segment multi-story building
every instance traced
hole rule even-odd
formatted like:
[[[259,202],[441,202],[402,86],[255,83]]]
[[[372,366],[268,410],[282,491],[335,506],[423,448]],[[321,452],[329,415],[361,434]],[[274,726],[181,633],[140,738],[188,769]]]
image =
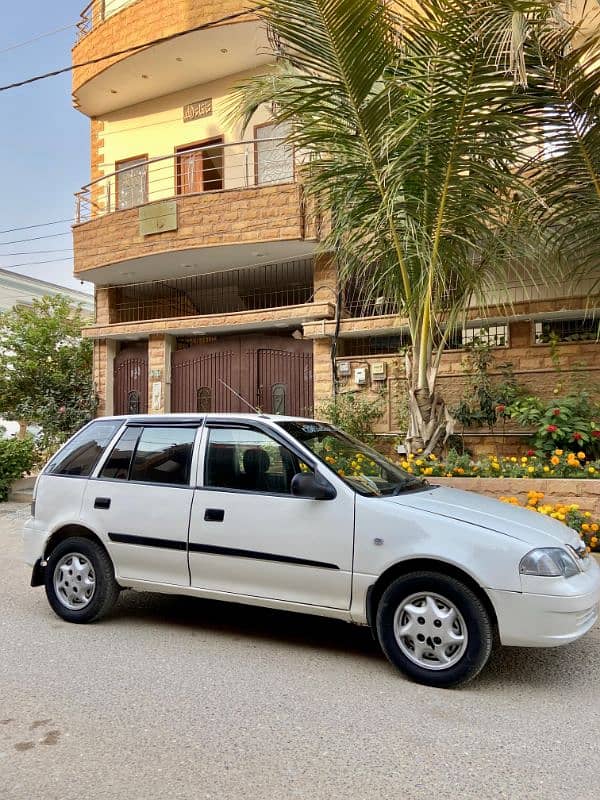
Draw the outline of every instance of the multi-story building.
[[[103,413],[145,411],[247,410],[248,405],[270,412],[307,413],[331,396],[334,379],[344,389],[377,388],[387,401],[381,430],[397,430],[403,370],[398,353],[404,340],[403,321],[385,298],[367,301],[348,286],[339,302],[334,259],[319,252],[323,221],[304,195],[297,155],[282,142],[285,132],[274,125],[269,107],[258,110],[245,135],[232,119],[230,99],[243,79],[267,69],[274,53],[265,30],[241,0],[94,0],[83,12],[73,56],[74,64],[93,62],[74,70],[74,105],[91,120],[91,182],[78,193],[74,236],[76,276],[96,284],[96,322],[86,333],[95,342],[95,375]],[[576,297],[563,287],[525,286],[515,279],[508,318],[505,305],[489,303],[486,334],[499,349],[499,360],[512,362],[517,376],[537,386],[551,383],[554,366],[548,342],[550,332],[567,343],[560,353],[564,368],[575,370],[580,363],[600,377],[600,357],[594,337],[597,324],[587,302],[589,286],[582,285]],[[468,329],[455,332],[442,368],[441,386],[450,398],[460,392],[461,348],[481,330],[480,312],[473,308]],[[107,60],[97,60],[110,53],[120,53]]]

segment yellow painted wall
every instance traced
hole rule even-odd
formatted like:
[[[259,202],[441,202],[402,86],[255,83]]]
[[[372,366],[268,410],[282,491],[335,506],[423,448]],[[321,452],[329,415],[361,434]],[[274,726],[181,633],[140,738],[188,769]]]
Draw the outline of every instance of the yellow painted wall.
[[[100,169],[106,176],[114,172],[116,162],[140,156],[146,156],[151,159],[173,154],[176,147],[222,136],[231,146],[224,148],[225,168],[225,188],[240,188],[245,185],[247,176],[254,183],[254,149],[252,145],[234,143],[254,139],[254,126],[269,121],[270,115],[268,109],[258,111],[243,137],[240,126],[228,122],[232,91],[253,72],[246,72],[181,91],[114,112],[102,118],[104,125],[103,135],[104,144],[99,153],[104,166]],[[149,165],[149,201],[158,200],[175,195],[175,157]],[[213,111],[211,116],[189,122],[183,122],[183,109],[184,105],[212,97]],[[110,178],[112,194],[114,198],[114,178]],[[264,72],[265,66],[255,72]],[[102,184],[105,189],[109,179]]]

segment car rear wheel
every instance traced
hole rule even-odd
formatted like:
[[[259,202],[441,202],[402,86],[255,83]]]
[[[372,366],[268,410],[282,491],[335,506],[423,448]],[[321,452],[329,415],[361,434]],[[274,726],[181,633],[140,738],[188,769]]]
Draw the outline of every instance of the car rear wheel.
[[[108,613],[118,598],[120,588],[115,580],[112,562],[104,549],[96,543],[83,537],[72,537],[61,542],[50,554],[45,571],[45,585],[48,601],[57,615],[70,622],[85,623],[96,621]]]
[[[440,573],[424,571],[401,576],[390,584],[381,597],[376,616],[376,627],[378,639],[388,660],[411,679],[427,685],[448,688],[463,684],[472,679],[483,669],[491,654],[493,639],[493,626],[487,609],[475,592],[459,580]]]

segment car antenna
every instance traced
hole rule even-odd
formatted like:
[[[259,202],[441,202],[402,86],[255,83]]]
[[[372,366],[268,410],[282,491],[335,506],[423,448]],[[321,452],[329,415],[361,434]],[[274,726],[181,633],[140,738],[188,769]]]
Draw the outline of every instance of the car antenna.
[[[237,392],[223,380],[219,378],[219,382],[233,394],[244,403],[257,414],[262,414],[261,410],[255,407],[240,394]]]

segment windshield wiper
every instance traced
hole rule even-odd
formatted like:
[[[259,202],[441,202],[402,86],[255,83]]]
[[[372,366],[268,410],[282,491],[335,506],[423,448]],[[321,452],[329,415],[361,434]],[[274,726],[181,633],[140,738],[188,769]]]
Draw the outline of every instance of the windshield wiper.
[[[393,490],[391,494],[392,496],[396,496],[405,491],[412,491],[418,489],[422,489],[427,487],[431,484],[425,479],[421,478],[422,479],[417,479],[409,480],[403,483],[398,484]]]

